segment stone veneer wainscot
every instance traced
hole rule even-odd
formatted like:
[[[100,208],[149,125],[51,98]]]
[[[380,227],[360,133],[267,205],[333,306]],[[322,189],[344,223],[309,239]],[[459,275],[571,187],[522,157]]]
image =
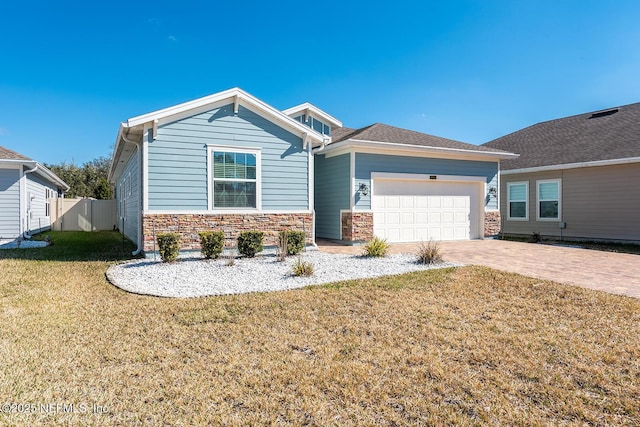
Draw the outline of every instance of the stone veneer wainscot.
[[[223,214],[147,214],[143,216],[144,251],[150,252],[158,249],[155,237],[158,233],[171,232],[179,233],[181,238],[180,243],[180,250],[189,250],[200,249],[200,239],[197,232],[211,230],[222,230],[225,235],[225,245],[229,247],[236,246],[237,238],[242,231],[257,230],[265,232],[264,243],[267,246],[277,245],[277,234],[283,230],[306,231],[306,244],[313,244],[312,230],[313,226],[313,216],[309,213],[290,213],[268,214],[251,213],[245,214]]]
[[[495,236],[500,233],[501,227],[501,217],[499,211],[491,211],[485,212],[484,223],[484,233],[485,237]]]
[[[373,229],[373,212],[342,212],[341,216],[342,238],[343,241],[356,242],[363,242],[372,240],[374,236]]]

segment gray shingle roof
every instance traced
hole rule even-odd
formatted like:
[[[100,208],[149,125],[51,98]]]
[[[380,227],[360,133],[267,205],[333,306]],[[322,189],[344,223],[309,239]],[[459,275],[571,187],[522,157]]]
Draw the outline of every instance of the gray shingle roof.
[[[21,154],[14,151],[8,149],[4,147],[0,146],[0,159],[19,160],[31,161],[33,160]]]
[[[488,142],[483,146],[510,151],[521,155],[519,158],[501,161],[501,169],[505,170],[606,160],[640,157],[640,103],[628,105],[542,122]]]
[[[332,139],[332,144],[345,140],[350,139],[371,141],[412,145],[430,147],[445,148],[476,151],[481,152],[501,152],[502,150],[485,146],[479,146],[427,134],[378,123],[377,123],[358,129],[345,128],[345,127],[333,130]]]

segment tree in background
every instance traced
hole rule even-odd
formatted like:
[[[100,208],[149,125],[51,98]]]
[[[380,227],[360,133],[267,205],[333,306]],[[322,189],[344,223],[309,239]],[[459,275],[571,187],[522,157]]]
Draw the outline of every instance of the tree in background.
[[[79,167],[65,162],[58,165],[44,165],[47,167],[70,186],[70,190],[66,192],[66,197],[72,198],[81,197],[93,198],[102,200],[113,198],[113,187],[109,183],[107,178],[111,162],[111,158],[102,156],[90,161]]]

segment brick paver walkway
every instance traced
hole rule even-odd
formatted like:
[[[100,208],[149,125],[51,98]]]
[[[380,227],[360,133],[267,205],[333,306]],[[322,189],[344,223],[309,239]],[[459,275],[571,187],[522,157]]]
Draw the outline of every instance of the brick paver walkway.
[[[480,265],[537,278],[576,285],[592,289],[631,296],[640,298],[640,255],[625,254],[584,249],[567,246],[555,246],[488,239],[466,241],[444,242],[440,243],[445,260],[469,265]],[[317,243],[321,251],[340,253],[361,253],[362,247],[357,246],[346,246],[319,239]],[[415,253],[416,244],[393,244],[390,251],[397,253]]]

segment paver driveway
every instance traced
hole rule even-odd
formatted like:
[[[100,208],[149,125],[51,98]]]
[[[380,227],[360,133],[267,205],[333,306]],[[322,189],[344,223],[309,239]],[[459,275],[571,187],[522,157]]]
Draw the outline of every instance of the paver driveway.
[[[640,298],[640,255],[625,254],[584,249],[567,246],[556,246],[489,239],[483,240],[440,242],[444,260],[469,265],[480,265],[537,278],[576,285],[592,289],[631,296]],[[354,246],[345,246],[326,241],[318,240],[320,250],[330,252],[356,254],[362,252],[362,247]],[[397,253],[415,253],[417,244],[393,244],[390,251]]]

